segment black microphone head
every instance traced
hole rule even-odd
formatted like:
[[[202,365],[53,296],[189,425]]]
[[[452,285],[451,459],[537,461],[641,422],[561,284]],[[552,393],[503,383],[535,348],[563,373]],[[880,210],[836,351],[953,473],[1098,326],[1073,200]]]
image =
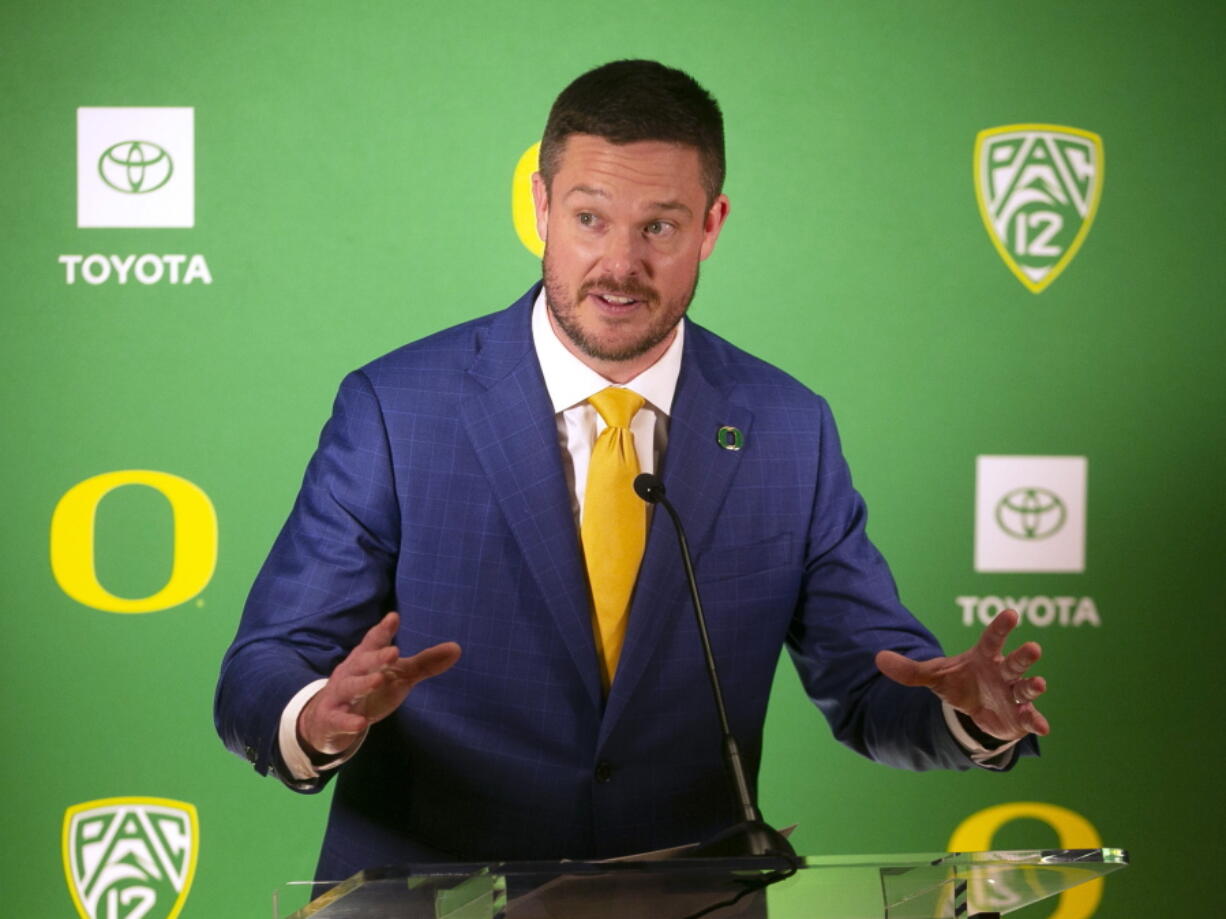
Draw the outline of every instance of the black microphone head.
[[[634,480],[633,484],[636,494],[647,503],[655,504],[665,496],[665,487],[659,477],[650,473],[641,473]]]

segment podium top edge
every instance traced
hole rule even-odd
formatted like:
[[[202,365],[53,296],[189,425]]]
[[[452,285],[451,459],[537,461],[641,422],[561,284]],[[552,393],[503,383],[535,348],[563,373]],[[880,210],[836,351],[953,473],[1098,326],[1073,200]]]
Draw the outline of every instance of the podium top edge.
[[[582,875],[614,873],[648,873],[680,871],[699,873],[705,871],[777,871],[790,866],[785,859],[771,856],[740,856],[715,858],[689,858],[679,857],[656,859],[633,858],[601,861],[575,860],[516,860],[461,862],[428,862],[370,867],[354,877],[367,881],[419,876],[469,876],[481,872],[519,875],[552,874]],[[800,856],[801,869],[845,868],[897,868],[975,866],[1019,867],[1024,866],[1074,866],[1078,864],[1105,864],[1122,867],[1130,864],[1129,852],[1121,848],[1049,849],[928,853]]]

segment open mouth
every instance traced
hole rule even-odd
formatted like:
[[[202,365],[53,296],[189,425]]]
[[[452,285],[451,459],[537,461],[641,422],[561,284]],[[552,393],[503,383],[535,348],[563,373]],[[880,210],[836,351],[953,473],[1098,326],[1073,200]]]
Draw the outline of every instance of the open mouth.
[[[611,294],[594,293],[593,296],[605,304],[613,308],[626,307],[633,305],[640,302],[637,298]]]
[[[583,296],[592,300],[598,309],[608,315],[616,316],[631,313],[638,309],[648,307],[655,299],[653,292],[648,289],[638,289],[631,287],[592,284],[583,291]]]

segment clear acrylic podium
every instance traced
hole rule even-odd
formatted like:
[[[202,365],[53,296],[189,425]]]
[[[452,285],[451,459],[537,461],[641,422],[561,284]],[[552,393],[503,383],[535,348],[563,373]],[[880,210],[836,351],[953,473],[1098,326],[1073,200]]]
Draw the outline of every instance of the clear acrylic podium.
[[[937,919],[1004,915],[1128,865],[1128,854],[1120,849],[1000,851],[976,853],[803,857],[794,865],[775,858],[682,858],[589,862],[517,862],[414,865],[367,870],[326,889],[300,909],[292,906],[310,898],[315,888],[309,881],[286,884],[274,896],[274,919],[577,919],[757,919]]]

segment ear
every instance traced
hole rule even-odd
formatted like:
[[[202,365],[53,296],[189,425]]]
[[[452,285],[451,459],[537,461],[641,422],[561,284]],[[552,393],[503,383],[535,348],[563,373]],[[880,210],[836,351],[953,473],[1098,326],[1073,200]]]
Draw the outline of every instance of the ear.
[[[547,237],[548,211],[549,206],[548,197],[548,191],[545,181],[539,172],[533,172],[531,179],[531,187],[534,205],[537,233],[543,242]]]
[[[726,195],[720,194],[706,213],[704,218],[703,237],[700,253],[700,260],[705,260],[713,251],[717,240],[728,215],[730,206]]]

